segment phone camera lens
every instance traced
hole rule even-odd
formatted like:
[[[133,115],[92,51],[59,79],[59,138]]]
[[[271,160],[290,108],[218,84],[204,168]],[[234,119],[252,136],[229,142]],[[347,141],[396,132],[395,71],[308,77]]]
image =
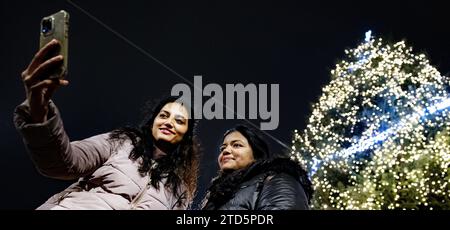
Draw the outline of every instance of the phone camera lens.
[[[47,18],[49,19],[44,19],[42,22],[42,33],[46,34],[50,32],[52,29],[52,22],[51,18]]]

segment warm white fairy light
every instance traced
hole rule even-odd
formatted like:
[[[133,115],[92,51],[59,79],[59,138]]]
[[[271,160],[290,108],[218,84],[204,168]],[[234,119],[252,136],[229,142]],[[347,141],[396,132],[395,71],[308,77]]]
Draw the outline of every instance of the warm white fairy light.
[[[311,174],[316,193],[313,202],[313,208],[322,209],[433,209],[450,208],[450,113],[447,109],[450,105],[450,89],[449,80],[430,65],[424,54],[414,55],[411,48],[407,47],[403,41],[392,45],[385,44],[381,39],[373,39],[369,31],[364,42],[355,49],[345,50],[346,58],[331,71],[332,81],[323,90],[323,94],[313,109],[305,130],[301,132],[295,131],[292,149],[292,156],[306,166]]]
[[[312,166],[311,175],[313,175],[321,164],[325,161],[332,161],[337,158],[344,158],[353,157],[353,155],[366,150],[379,143],[387,139],[390,135],[395,135],[403,128],[418,119],[420,119],[426,116],[430,116],[439,111],[443,109],[447,109],[450,105],[450,99],[448,98],[443,101],[422,111],[419,111],[415,114],[406,117],[402,119],[396,124],[391,127],[387,130],[373,137],[360,141],[354,145],[349,148],[340,151],[334,154],[329,155],[322,160],[316,158],[312,158],[314,163]],[[401,145],[402,143],[403,145],[404,139],[399,139]],[[435,118],[439,121],[439,116]],[[429,120],[426,122],[431,125]],[[358,164],[357,160],[355,163],[353,164]],[[292,148],[295,150],[295,147]],[[429,141],[433,142],[432,140]]]

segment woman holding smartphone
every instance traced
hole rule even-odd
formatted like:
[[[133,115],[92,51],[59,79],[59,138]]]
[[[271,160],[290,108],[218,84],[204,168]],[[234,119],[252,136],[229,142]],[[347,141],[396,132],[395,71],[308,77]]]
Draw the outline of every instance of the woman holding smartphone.
[[[48,79],[63,64],[63,57],[59,55],[50,58],[46,57],[59,48],[59,41],[52,40],[37,52],[29,65],[21,74],[26,93],[26,100],[15,109],[14,122],[35,165],[40,173],[48,177],[64,180],[78,180],[63,191],[53,196],[37,209],[186,209],[192,201],[196,190],[198,165],[198,146],[194,130],[196,122],[188,117],[188,108],[176,97],[169,97],[163,100],[151,111],[147,113],[146,118],[138,128],[123,128],[78,141],[70,141],[65,131],[60,114],[55,104],[50,100],[55,90],[70,83],[62,78]]]

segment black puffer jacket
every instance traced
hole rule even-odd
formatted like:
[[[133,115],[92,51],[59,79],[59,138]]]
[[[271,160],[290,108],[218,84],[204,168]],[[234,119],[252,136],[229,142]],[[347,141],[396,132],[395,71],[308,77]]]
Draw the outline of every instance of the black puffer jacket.
[[[304,169],[298,164],[288,159],[281,158],[270,161],[253,163],[249,168],[232,172],[232,173],[220,175],[215,179],[209,189],[203,205],[203,210],[300,210],[309,209],[309,201],[313,192],[311,183]]]

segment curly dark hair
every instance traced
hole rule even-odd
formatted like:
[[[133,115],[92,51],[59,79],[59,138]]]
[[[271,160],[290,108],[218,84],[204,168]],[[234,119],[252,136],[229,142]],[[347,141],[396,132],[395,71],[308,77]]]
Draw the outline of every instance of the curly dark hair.
[[[187,108],[186,104],[182,103],[180,97],[176,96],[169,96],[157,102],[156,106],[151,106],[149,102],[143,110],[145,116],[138,128],[127,126],[115,130],[110,134],[109,139],[114,142],[117,141],[121,143],[126,140],[131,140],[133,148],[128,157],[133,160],[141,160],[139,171],[143,176],[150,173],[151,181],[151,185],[159,190],[159,183],[163,178],[167,178],[165,183],[165,187],[169,188],[178,200],[177,205],[181,205],[186,199],[191,202],[195,195],[197,184],[200,150],[196,132],[197,121],[193,119],[189,115],[188,124],[188,130],[184,135],[182,141],[176,146],[175,150],[162,157],[155,160],[158,163],[156,167],[152,168],[152,158],[155,147],[154,146],[155,142],[151,130],[154,120],[162,108],[167,104],[173,102],[178,102],[183,104]],[[180,194],[180,186],[186,187],[187,191]]]

